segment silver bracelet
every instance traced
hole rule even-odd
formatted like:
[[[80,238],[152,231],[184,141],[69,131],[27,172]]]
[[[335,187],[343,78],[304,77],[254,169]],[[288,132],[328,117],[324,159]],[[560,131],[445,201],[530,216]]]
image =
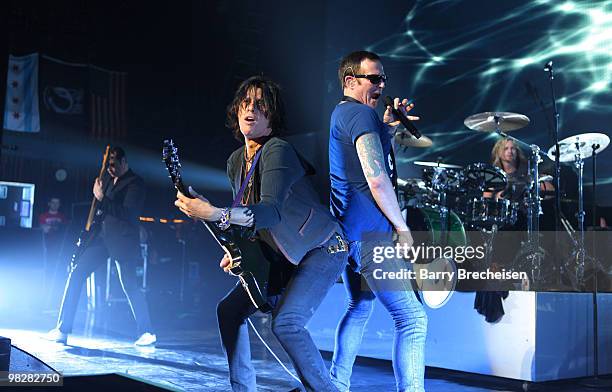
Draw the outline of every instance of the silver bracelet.
[[[217,225],[221,230],[227,230],[230,226],[231,212],[231,208],[223,208],[221,211],[221,217]]]

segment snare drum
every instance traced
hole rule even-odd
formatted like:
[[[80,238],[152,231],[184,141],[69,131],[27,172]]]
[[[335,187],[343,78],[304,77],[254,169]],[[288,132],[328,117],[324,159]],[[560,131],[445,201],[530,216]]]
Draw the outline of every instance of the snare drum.
[[[510,201],[506,199],[499,199],[480,197],[476,197],[469,200],[466,206],[465,215],[465,220],[472,225],[478,227],[484,227],[496,224],[500,227],[507,224],[513,225],[517,221],[518,203]]]

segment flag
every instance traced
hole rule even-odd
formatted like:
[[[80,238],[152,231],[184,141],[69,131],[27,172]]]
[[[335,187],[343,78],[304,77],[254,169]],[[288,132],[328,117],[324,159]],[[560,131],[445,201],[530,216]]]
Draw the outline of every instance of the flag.
[[[88,127],[87,96],[89,77],[88,65],[68,62],[42,54],[40,59],[39,82],[41,133],[51,140],[71,140],[75,137],[83,137],[87,135]]]
[[[88,135],[91,139],[97,140],[112,141],[125,138],[127,134],[126,93],[127,73],[107,70],[94,65],[68,62],[42,54],[40,66],[41,86],[40,92],[42,105],[41,112],[42,131],[46,133],[79,135],[84,136]]]
[[[89,91],[90,119],[90,130],[92,138],[96,139],[111,140],[121,139],[127,137],[126,99],[127,74],[124,72],[118,72],[110,71],[94,66],[90,66],[90,87]]]
[[[7,75],[7,84],[4,117],[4,128],[8,130],[26,132],[40,132],[40,124],[38,98],[38,54],[34,53],[26,56],[17,56],[9,55]]]

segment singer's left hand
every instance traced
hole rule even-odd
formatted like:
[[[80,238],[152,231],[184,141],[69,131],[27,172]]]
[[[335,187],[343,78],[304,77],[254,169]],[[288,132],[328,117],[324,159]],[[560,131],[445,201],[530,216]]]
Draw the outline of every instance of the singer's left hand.
[[[414,103],[409,103],[408,99],[404,98],[404,99],[400,101],[400,98],[396,97],[394,100],[394,108],[398,110],[405,115],[409,120],[414,121],[421,119],[417,116],[411,116],[407,113],[414,108]],[[400,125],[400,121],[393,114],[390,106],[387,106],[383,116],[383,122],[389,126],[392,133],[395,132],[396,128]]]

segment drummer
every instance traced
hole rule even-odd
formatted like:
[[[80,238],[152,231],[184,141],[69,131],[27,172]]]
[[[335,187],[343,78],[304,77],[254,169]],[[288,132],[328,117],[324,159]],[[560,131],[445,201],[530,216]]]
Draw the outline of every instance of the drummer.
[[[502,138],[495,143],[491,153],[491,163],[495,166],[503,170],[507,177],[507,185],[505,189],[495,194],[491,192],[484,192],[483,197],[495,197],[495,199],[503,198],[515,202],[519,202],[523,200],[529,183],[528,170],[528,162],[523,152],[512,139]],[[540,190],[548,193],[554,191],[554,187],[552,183],[548,182],[540,182]]]

